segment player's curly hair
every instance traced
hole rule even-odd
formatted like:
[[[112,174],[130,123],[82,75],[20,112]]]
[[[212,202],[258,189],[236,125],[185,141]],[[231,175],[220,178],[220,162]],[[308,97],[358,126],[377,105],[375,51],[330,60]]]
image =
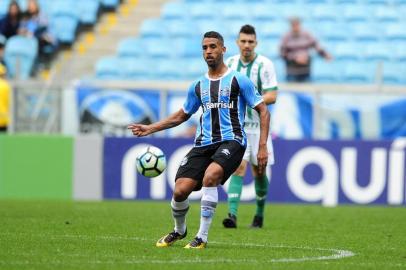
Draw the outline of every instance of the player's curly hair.
[[[209,31],[204,34],[203,38],[214,38],[219,40],[222,45],[224,45],[224,40],[223,36],[219,33],[215,31]]]
[[[247,24],[242,26],[239,33],[242,33],[250,35],[256,35],[256,33],[255,28],[251,25]]]

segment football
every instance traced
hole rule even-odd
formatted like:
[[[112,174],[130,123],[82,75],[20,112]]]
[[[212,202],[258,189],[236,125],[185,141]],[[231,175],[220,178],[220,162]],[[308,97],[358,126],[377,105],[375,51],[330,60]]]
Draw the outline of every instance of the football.
[[[138,156],[136,160],[136,167],[138,172],[143,175],[147,177],[151,178],[155,177],[159,175],[165,170],[166,166],[166,158],[162,150],[154,146],[150,145],[145,148]]]

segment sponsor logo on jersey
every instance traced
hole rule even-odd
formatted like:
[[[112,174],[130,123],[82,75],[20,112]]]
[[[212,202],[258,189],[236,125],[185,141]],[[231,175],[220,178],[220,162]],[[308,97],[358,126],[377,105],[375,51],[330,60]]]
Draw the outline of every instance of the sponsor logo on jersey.
[[[234,108],[234,102],[226,103],[228,102],[214,102],[216,103],[210,102],[208,102],[203,105],[203,106],[205,110],[212,109],[230,109]]]

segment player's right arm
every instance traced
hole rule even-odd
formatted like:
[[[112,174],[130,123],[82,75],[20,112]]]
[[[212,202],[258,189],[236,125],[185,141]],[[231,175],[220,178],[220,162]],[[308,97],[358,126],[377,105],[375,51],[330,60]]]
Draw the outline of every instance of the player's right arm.
[[[188,120],[192,114],[198,110],[200,103],[195,91],[196,83],[193,83],[189,89],[187,98],[182,108],[176,112],[164,119],[158,122],[147,125],[139,124],[132,124],[127,127],[132,131],[133,135],[140,137],[149,135],[156,132],[174,127]]]

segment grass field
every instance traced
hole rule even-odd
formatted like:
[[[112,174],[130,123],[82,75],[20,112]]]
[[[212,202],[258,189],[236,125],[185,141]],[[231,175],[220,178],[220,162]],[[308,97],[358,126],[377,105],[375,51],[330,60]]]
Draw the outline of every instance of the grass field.
[[[239,229],[222,229],[221,221],[227,211],[225,203],[219,205],[211,228],[208,247],[203,250],[187,250],[183,248],[187,241],[183,240],[168,248],[156,248],[155,243],[158,238],[171,230],[173,226],[168,202],[98,202],[94,203],[80,202],[38,201],[0,201],[0,269],[195,269],[376,269],[406,269],[406,208],[341,206],[336,208],[325,208],[314,205],[267,205],[265,227],[259,230],[247,229],[254,210],[254,204],[243,204],[240,209]],[[188,216],[189,241],[197,231],[200,211],[198,203],[193,203]]]

